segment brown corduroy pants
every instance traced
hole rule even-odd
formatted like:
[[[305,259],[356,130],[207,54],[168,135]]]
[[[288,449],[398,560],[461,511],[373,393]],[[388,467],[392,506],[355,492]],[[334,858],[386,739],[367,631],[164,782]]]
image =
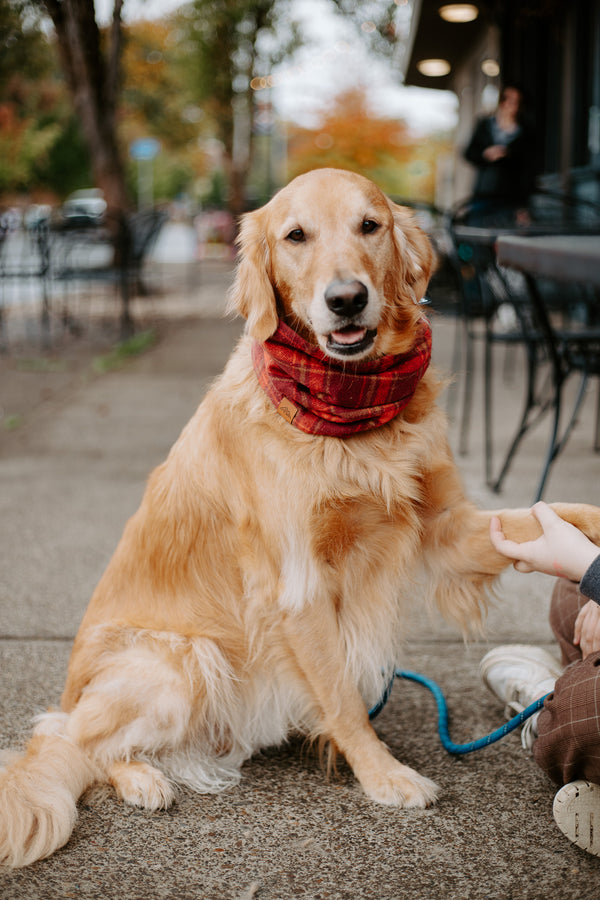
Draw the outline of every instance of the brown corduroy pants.
[[[553,591],[550,614],[550,623],[560,647],[565,671],[557,681],[553,692],[545,702],[538,720],[538,737],[533,746],[533,754],[536,761],[554,781],[561,785],[579,779],[585,779],[600,784],[600,650],[583,659],[580,649],[573,644],[574,626],[578,611],[589,601],[578,591],[578,586],[564,579],[559,579]]]

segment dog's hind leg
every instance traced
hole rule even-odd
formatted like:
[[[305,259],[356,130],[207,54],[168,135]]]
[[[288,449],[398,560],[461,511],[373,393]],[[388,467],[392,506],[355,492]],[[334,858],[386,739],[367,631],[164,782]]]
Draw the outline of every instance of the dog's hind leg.
[[[123,646],[94,656],[93,673],[70,712],[52,712],[41,715],[25,756],[12,760],[6,769],[0,771],[0,864],[16,867],[26,865],[49,855],[67,842],[77,819],[77,800],[91,783],[111,781],[121,798],[152,810],[169,805],[175,794],[168,779],[147,761],[178,749],[187,739],[193,714],[194,702],[201,690],[201,683],[194,681],[175,651],[180,648],[185,657],[186,648],[182,639],[162,642],[129,636]]]
[[[101,650],[90,668],[94,673],[80,693],[70,714],[68,732],[72,740],[84,748],[103,770],[120,797],[127,802],[150,810],[168,807],[175,796],[173,782],[184,783],[197,791],[214,792],[237,780],[234,770],[244,760],[236,758],[230,732],[231,722],[239,713],[239,702],[234,687],[235,679],[227,659],[215,642],[203,637],[186,637],[165,632],[147,632],[129,629],[103,637],[109,649]]]
[[[118,797],[127,803],[144,808],[151,811],[168,808],[171,804],[175,795],[175,790],[173,785],[159,769],[147,763],[135,760],[114,762],[108,768],[108,781],[114,787]]]
[[[95,675],[90,679],[69,715],[67,733],[71,740],[83,748],[102,770],[121,798],[131,803],[151,809],[168,806],[173,799],[174,793],[169,781],[159,770],[161,756],[176,753],[188,741],[193,722],[195,705],[202,707],[202,682],[199,671],[190,672],[186,664],[186,645],[182,639],[176,648],[173,643],[156,635],[143,635],[131,635],[125,647],[106,653],[98,659]],[[182,656],[173,651],[180,648]]]

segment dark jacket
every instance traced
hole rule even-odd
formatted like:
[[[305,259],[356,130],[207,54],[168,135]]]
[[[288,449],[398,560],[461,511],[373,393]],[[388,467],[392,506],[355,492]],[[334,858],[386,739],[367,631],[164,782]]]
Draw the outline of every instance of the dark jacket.
[[[499,200],[503,205],[526,206],[528,198],[534,187],[534,152],[533,135],[525,126],[521,126],[520,130],[507,145],[507,153],[505,157],[493,162],[487,161],[483,155],[485,149],[495,143],[493,132],[493,117],[486,117],[478,122],[464,155],[467,160],[477,167],[478,172],[473,193],[473,199]]]
[[[580,584],[580,592],[589,599],[591,599],[600,604],[600,554],[589,567],[583,577]]]

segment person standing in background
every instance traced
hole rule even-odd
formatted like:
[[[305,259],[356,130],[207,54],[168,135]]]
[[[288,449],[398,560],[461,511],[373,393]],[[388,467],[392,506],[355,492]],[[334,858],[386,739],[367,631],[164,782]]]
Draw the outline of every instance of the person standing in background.
[[[478,169],[471,201],[469,224],[484,225],[488,224],[508,226],[528,223],[527,204],[534,187],[535,173],[534,165],[535,153],[534,135],[525,120],[523,92],[517,86],[507,85],[501,91],[496,113],[479,120],[464,154],[465,158]]]

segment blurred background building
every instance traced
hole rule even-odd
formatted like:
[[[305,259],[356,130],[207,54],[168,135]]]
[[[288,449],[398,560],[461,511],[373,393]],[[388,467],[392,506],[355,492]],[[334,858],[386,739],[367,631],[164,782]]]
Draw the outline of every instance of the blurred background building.
[[[525,88],[535,126],[537,169],[543,183],[599,200],[600,136],[600,0],[477,0],[473,3],[445,3],[441,0],[238,0],[217,4],[204,0],[129,0],[122,9],[109,0],[72,0],[85,29],[86,63],[78,74],[68,69],[69,52],[59,19],[52,23],[52,0],[0,0],[0,208],[11,221],[26,207],[59,207],[74,191],[101,189],[109,208],[165,203],[176,216],[226,208],[232,215],[265,201],[284,181],[311,167],[329,165],[351,168],[370,176],[394,197],[447,208],[470,193],[474,172],[461,156],[477,117],[494,108],[502,82],[517,81]],[[105,109],[95,100],[108,97]]]
[[[592,200],[600,200],[600,3],[596,0],[481,0],[471,4],[457,3],[443,5],[439,0],[414,0],[410,38],[404,48],[402,63],[404,84],[453,91],[459,99],[456,148],[465,147],[477,117],[494,108],[500,84],[517,82],[525,90],[536,133],[537,170],[544,186],[558,188]],[[452,188],[454,200],[468,195],[473,171],[458,155]]]

